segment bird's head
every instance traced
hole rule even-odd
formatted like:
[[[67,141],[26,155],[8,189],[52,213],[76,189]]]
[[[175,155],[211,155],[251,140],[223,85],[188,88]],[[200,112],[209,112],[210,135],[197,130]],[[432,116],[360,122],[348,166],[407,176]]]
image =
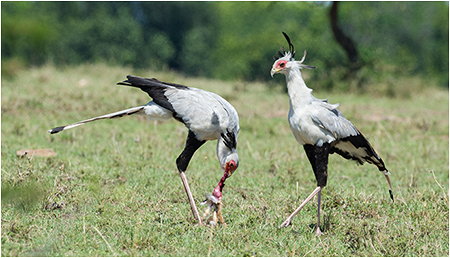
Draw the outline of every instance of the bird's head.
[[[316,67],[303,64],[303,62],[305,59],[306,54],[306,50],[305,49],[303,57],[300,61],[296,61],[294,58],[295,54],[294,47],[291,42],[290,39],[286,33],[282,32],[286,39],[289,45],[289,50],[287,53],[284,48],[285,47],[281,47],[282,52],[278,51],[278,57],[274,56],[275,61],[272,67],[271,72],[271,74],[272,78],[274,74],[280,73],[287,74],[291,68],[296,67],[300,69],[304,68],[311,69],[315,69]]]
[[[237,153],[235,152],[234,152],[227,156],[224,167],[224,174],[227,178],[231,176],[238,167],[239,165],[239,158]]]

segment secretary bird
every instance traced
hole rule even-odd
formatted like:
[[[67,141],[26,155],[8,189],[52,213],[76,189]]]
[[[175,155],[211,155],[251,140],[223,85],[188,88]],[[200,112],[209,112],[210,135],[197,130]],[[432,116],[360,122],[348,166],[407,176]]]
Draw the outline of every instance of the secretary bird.
[[[205,216],[209,214],[211,207],[216,212],[213,226],[217,221],[217,215],[223,224],[220,209],[223,189],[226,179],[232,175],[239,165],[239,159],[236,146],[239,129],[239,120],[237,112],[231,104],[218,95],[207,91],[177,84],[162,82],[156,79],[149,79],[129,75],[126,80],[117,84],[139,88],[148,94],[153,100],[144,105],[89,119],[72,124],[51,129],[49,133],[53,134],[90,122],[103,119],[111,119],[134,114],[147,115],[150,119],[161,120],[168,120],[172,118],[184,124],[189,129],[185,147],[177,159],[176,164],[189,200],[194,217],[200,224],[202,223],[185,174],[188,165],[195,151],[209,140],[217,140],[217,155],[221,168],[224,173],[217,186],[210,195],[206,195],[207,199],[203,204],[207,204],[208,206]]]
[[[321,236],[320,223],[320,215],[321,189],[326,186],[327,180],[327,174],[328,158],[329,154],[336,153],[347,159],[355,160],[361,165],[365,161],[378,167],[379,171],[383,173],[389,185],[389,191],[391,199],[394,200],[389,176],[390,174],[386,168],[383,161],[358,129],[348,120],[344,116],[337,108],[340,104],[331,104],[326,100],[317,99],[311,93],[313,90],[307,87],[302,77],[301,69],[315,69],[316,67],[310,66],[303,64],[306,54],[305,50],[302,60],[298,61],[294,59],[294,48],[287,34],[283,33],[289,45],[288,53],[281,47],[282,52],[278,51],[279,57],[274,56],[275,61],[271,70],[271,76],[278,73],[284,74],[286,78],[288,93],[290,101],[290,109],[288,117],[290,127],[298,143],[303,145],[305,151],[310,162],[316,178],[317,183],[317,187],[293,213],[282,223],[280,227],[286,227],[290,225],[293,217],[318,193],[318,215],[316,234]]]

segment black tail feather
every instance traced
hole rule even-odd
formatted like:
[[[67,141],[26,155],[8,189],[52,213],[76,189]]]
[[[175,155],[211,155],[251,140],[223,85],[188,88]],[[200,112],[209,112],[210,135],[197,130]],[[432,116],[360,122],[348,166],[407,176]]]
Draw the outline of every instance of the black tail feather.
[[[59,132],[63,131],[66,126],[59,126],[61,127],[56,127],[50,130],[49,131],[50,134],[55,134]]]

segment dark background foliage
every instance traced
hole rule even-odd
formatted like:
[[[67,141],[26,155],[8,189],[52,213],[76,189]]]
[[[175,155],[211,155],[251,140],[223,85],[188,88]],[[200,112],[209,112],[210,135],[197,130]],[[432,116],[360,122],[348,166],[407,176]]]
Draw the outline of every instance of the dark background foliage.
[[[58,66],[101,62],[132,66],[136,68],[167,69],[194,76],[213,77],[228,80],[232,79],[265,81],[270,79],[269,71],[273,61],[272,57],[282,45],[287,45],[280,31],[290,34],[300,59],[304,48],[308,53],[305,63],[319,67],[312,75],[327,88],[334,88],[336,80],[356,79],[359,86],[364,86],[368,81],[390,76],[418,76],[448,88],[449,54],[449,10],[447,2],[343,2],[338,5],[338,25],[347,36],[352,39],[358,51],[362,68],[356,73],[347,72],[350,65],[346,53],[332,35],[329,13],[332,2],[2,2],[2,75],[8,75],[18,66],[34,66],[51,62]]]

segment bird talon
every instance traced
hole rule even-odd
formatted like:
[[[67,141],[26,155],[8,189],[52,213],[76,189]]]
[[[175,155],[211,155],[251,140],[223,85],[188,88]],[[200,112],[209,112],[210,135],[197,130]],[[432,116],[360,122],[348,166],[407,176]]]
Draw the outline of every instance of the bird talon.
[[[319,229],[321,228],[317,227],[316,234],[316,236],[320,236],[325,234]]]
[[[291,220],[287,220],[283,222],[279,227],[280,228],[284,228],[289,226],[290,224],[291,226]]]

